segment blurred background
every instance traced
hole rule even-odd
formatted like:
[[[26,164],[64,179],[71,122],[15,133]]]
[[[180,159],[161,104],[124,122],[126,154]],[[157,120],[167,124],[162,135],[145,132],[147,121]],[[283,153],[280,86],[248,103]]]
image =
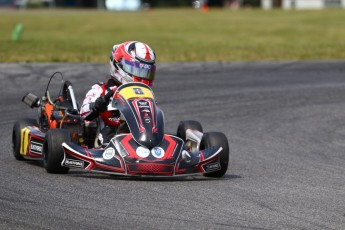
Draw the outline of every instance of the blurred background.
[[[17,8],[21,9],[26,8],[42,8],[47,7],[76,8],[94,8],[112,10],[139,10],[144,8],[159,7],[190,7],[199,8],[206,11],[208,7],[220,7],[236,9],[240,8],[251,7],[267,9],[279,8],[286,9],[312,9],[335,8],[345,8],[345,0],[201,0],[197,1],[193,0],[118,0],[0,0],[0,7],[5,8]]]
[[[112,45],[128,40],[136,40],[148,43],[156,51],[159,62],[206,62],[294,60],[345,60],[345,0],[0,0],[0,62],[68,62],[72,63],[87,62],[104,63],[109,57],[109,51]]]

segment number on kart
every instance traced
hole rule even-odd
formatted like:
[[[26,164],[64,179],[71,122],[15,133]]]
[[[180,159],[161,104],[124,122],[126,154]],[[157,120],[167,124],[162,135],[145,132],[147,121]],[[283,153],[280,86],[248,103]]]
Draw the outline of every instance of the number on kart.
[[[133,88],[134,93],[138,95],[139,94],[140,95],[144,94],[144,93],[141,88]]]

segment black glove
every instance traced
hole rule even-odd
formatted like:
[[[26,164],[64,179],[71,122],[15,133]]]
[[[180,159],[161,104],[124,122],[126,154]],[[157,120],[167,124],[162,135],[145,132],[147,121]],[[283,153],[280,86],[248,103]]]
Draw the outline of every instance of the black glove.
[[[92,110],[96,112],[103,112],[107,110],[107,107],[109,103],[109,100],[106,100],[102,95],[100,98],[99,96],[93,104],[92,109]]]

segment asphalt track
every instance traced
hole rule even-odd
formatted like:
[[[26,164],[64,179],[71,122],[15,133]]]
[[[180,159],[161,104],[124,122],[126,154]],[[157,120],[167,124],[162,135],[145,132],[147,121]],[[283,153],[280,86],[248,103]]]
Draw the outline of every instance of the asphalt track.
[[[199,120],[203,125],[205,131],[220,131],[225,133],[229,141],[231,150],[229,170],[223,179],[211,179],[200,176],[171,179],[156,179],[126,178],[73,170],[67,175],[47,174],[40,163],[15,161],[11,151],[11,135],[13,122],[20,117],[35,116],[36,112],[20,102],[22,96],[28,91],[41,96],[50,75],[56,71],[61,71],[65,78],[72,82],[79,101],[92,83],[105,79],[108,66],[99,64],[0,64],[1,95],[0,102],[1,119],[0,124],[0,229],[199,229],[345,229],[345,61],[314,62],[227,63],[159,64],[154,90],[159,104],[165,114],[167,132],[174,132],[180,120],[190,119]]]

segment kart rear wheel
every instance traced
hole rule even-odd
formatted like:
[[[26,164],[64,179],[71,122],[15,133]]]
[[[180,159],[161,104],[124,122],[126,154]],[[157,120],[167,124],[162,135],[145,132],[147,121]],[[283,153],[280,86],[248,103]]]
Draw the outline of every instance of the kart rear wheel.
[[[12,138],[12,144],[13,154],[16,160],[22,161],[26,159],[20,154],[20,150],[22,141],[21,136],[21,130],[26,127],[29,126],[38,126],[36,119],[26,118],[16,121],[13,127]]]
[[[200,132],[204,132],[203,131],[201,124],[197,121],[189,120],[185,120],[187,121],[180,121],[179,125],[177,129],[177,137],[179,137],[183,140],[186,141],[186,131],[187,129],[191,129],[196,130]]]
[[[221,168],[219,170],[207,173],[204,173],[204,176],[209,177],[214,177],[219,178],[225,175],[226,172],[228,167],[229,157],[229,147],[227,138],[223,133],[219,132],[210,132],[208,133],[204,133],[202,140],[200,144],[200,150],[202,150],[208,148],[212,146],[219,146],[223,148],[221,152],[220,153],[219,163]]]
[[[63,161],[64,156],[64,152],[62,147],[62,143],[71,141],[70,133],[66,130],[57,128],[58,129],[50,129],[46,134],[46,138],[43,147],[43,163],[44,167],[48,173],[52,173],[63,174],[68,173],[69,169],[69,168],[61,166],[61,162]]]

